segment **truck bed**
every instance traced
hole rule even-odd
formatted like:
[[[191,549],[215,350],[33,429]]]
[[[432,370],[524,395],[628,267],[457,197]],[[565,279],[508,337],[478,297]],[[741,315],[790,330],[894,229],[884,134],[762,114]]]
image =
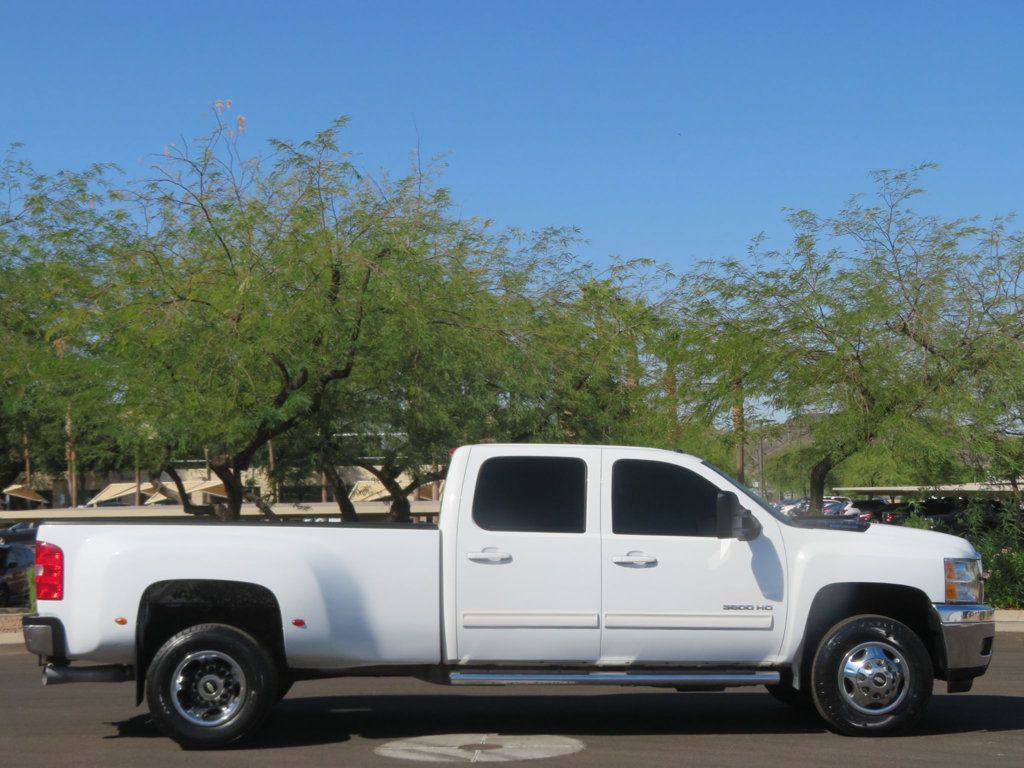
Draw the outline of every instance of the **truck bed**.
[[[181,521],[177,522],[106,522],[93,520],[43,524],[38,539],[62,547],[66,571],[64,600],[38,602],[39,615],[59,618],[67,629],[67,658],[123,664],[133,663],[140,602],[146,590],[156,583],[181,580],[210,580],[253,584],[268,589],[280,606],[286,659],[292,668],[333,670],[381,664],[437,664],[440,660],[440,533],[434,526],[418,525],[380,527],[370,524]]]

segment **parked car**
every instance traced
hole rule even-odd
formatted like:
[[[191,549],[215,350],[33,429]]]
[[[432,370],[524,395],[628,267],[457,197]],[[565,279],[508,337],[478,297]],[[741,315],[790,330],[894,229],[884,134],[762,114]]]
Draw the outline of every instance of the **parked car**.
[[[850,515],[856,515],[861,522],[881,522],[878,512],[890,504],[884,499],[860,499],[853,501],[847,512]]]
[[[971,500],[961,497],[933,497],[917,501],[888,504],[877,513],[882,522],[897,524],[904,524],[909,517],[915,513],[924,518],[930,527],[937,530],[959,534],[966,530],[966,518],[971,509],[977,509],[981,515],[981,525],[986,528],[993,528],[998,525],[1006,508],[1004,502],[996,499],[977,499]]]
[[[808,498],[804,498],[796,500],[789,500],[783,503],[779,511],[783,514],[790,517],[797,517],[806,516],[810,503]]]
[[[955,511],[955,498],[934,498],[892,503],[880,509],[878,513],[883,522],[898,525],[904,525],[908,518],[915,514],[926,519],[930,527],[934,527],[947,520]]]
[[[827,516],[841,516],[845,514],[847,503],[840,500],[832,500],[830,501],[824,501],[822,508],[822,515]]]
[[[0,528],[0,544],[17,544],[34,545],[36,538],[38,527],[38,523],[34,522],[19,522],[5,528]]]
[[[0,606],[24,606],[28,604],[30,572],[34,563],[34,556],[31,548],[21,545],[6,545],[0,545]]]
[[[850,510],[854,501],[850,497],[840,496],[823,496],[823,502],[831,504],[838,503],[841,505],[839,514],[850,514]]]

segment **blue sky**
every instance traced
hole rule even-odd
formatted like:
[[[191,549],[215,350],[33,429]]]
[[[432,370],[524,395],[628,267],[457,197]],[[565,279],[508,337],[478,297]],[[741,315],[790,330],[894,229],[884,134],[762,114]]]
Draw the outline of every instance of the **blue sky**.
[[[119,2],[0,1],[0,147],[20,140],[25,155],[45,171],[111,160],[133,175],[144,175],[152,156],[180,135],[198,135],[209,127],[205,106],[215,98],[230,98],[247,121],[249,146],[262,149],[266,137],[304,138],[343,114],[353,118],[345,138],[363,168],[403,169],[418,140],[425,155],[444,155],[449,167],[444,179],[464,213],[530,229],[550,224],[579,226],[590,241],[582,254],[599,262],[612,255],[655,258],[683,269],[697,259],[742,255],[750,238],[764,230],[777,248],[788,240],[780,209],[787,206],[833,212],[851,193],[870,189],[867,171],[935,161],[943,168],[928,178],[929,195],[920,206],[943,215],[994,215],[1019,210],[1024,172],[1024,2],[495,2]]]

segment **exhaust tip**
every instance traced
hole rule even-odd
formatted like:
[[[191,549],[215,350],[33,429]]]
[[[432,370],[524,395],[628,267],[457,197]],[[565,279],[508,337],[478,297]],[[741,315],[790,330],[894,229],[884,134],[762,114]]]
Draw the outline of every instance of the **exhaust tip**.
[[[42,685],[55,685],[79,682],[108,683],[126,682],[134,679],[134,668],[124,665],[105,665],[85,667],[57,666],[49,664],[44,667],[42,678]]]

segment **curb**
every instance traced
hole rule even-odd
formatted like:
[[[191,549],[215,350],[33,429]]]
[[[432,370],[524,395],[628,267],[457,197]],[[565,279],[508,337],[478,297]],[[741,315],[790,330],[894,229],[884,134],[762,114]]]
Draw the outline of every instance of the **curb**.
[[[1024,610],[1015,610],[1001,609],[995,611],[996,632],[1024,632]]]

